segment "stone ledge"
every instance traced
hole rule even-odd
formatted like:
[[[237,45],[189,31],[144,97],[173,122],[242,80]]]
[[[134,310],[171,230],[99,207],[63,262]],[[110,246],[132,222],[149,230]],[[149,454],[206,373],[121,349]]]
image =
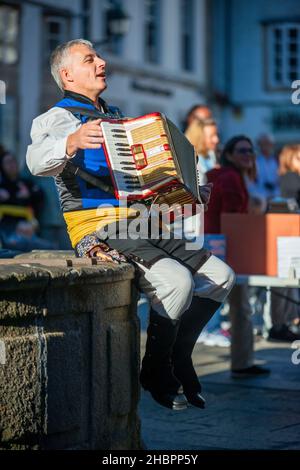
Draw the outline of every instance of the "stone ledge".
[[[137,412],[139,396],[139,320],[136,314],[137,294],[133,284],[134,267],[126,263],[118,265],[107,263],[92,265],[90,260],[77,260],[72,252],[58,253],[58,257],[47,258],[46,253],[37,252],[24,254],[13,259],[0,261],[0,337],[1,345],[0,382],[0,394],[2,401],[0,417],[0,449],[137,449],[141,447],[140,422]],[[66,266],[70,257],[74,262],[73,266]]]
[[[93,278],[93,282],[99,284],[109,282],[117,282],[134,278],[134,266],[123,262],[119,265],[101,262],[96,265],[87,264],[85,267],[83,263],[78,266],[68,266],[63,259],[56,260],[53,258],[49,263],[44,259],[39,260],[38,258],[30,259],[15,258],[10,260],[0,260],[0,290],[15,290],[19,288],[22,282],[22,290],[26,284],[26,288],[37,287],[37,282],[42,288],[50,282],[54,285],[64,284],[68,283],[72,284],[88,282]]]
[[[32,250],[32,251],[28,253],[24,253],[17,255],[16,255],[14,259],[30,258],[35,259],[35,258],[44,259],[61,259],[72,258],[76,258],[74,250]]]

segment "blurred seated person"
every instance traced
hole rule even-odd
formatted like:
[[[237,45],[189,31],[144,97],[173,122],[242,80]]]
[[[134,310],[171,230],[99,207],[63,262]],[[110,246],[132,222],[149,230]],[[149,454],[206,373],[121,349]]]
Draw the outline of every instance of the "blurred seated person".
[[[0,156],[0,232],[3,247],[16,250],[25,251],[30,251],[33,249],[51,249],[56,248],[54,244],[37,236],[38,224],[36,217],[42,205],[43,197],[42,193],[38,186],[30,181],[20,177],[17,160],[10,152],[4,151]]]
[[[194,119],[187,128],[185,132],[185,135],[190,142],[194,147],[197,155],[197,169],[199,184],[205,184],[207,180],[206,173],[217,166],[217,160],[216,153],[219,142],[218,129],[215,121],[212,118],[203,120]]]
[[[248,213],[249,197],[245,181],[246,177],[253,181],[256,175],[255,156],[251,140],[245,136],[241,135],[232,138],[226,143],[221,156],[221,167],[213,169],[207,173],[207,179],[209,183],[213,183],[213,189],[207,212],[205,214],[205,233],[220,233],[221,227],[221,213]]]
[[[268,134],[262,134],[258,137],[257,142],[259,152],[256,159],[257,175],[254,181],[248,181],[248,190],[250,195],[261,197],[265,202],[265,207],[270,199],[279,195],[280,191],[279,188],[278,165],[277,159],[274,155],[274,140],[272,136]]]
[[[221,213],[248,213],[249,197],[245,181],[246,177],[253,182],[256,176],[255,155],[252,142],[247,136],[239,135],[230,139],[226,144],[221,155],[221,167],[210,170],[207,174],[208,182],[213,183],[213,187],[209,206],[205,214],[205,234],[221,233]],[[242,378],[266,375],[271,371],[266,368],[254,364],[253,353],[253,329],[251,317],[252,312],[249,300],[247,284],[235,285],[229,297],[231,328],[231,369],[233,378]]]
[[[279,176],[280,192],[282,197],[289,198],[295,198],[300,207],[300,144],[295,144],[293,145],[286,145],[282,150],[279,156]]]
[[[300,299],[299,293],[299,289],[293,288],[272,288],[271,295],[271,319],[272,325],[268,333],[268,339],[277,341],[292,342],[300,339],[299,316],[299,304],[297,305]],[[285,145],[279,156],[279,180],[281,196],[285,198],[294,198],[300,206],[300,144]]]

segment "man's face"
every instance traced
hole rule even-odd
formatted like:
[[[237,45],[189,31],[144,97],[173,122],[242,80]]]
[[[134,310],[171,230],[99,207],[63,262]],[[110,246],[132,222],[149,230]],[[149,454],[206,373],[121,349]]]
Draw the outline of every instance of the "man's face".
[[[274,148],[274,143],[272,139],[266,136],[266,137],[260,139],[259,143],[262,154],[268,156],[273,154]]]
[[[193,121],[196,120],[204,121],[212,118],[212,114],[211,110],[208,107],[204,106],[198,106],[189,117],[187,121],[187,126],[190,126]]]
[[[208,125],[204,127],[204,132],[205,146],[208,150],[215,151],[216,151],[217,147],[219,143],[219,139],[217,127],[214,125]]]
[[[70,49],[68,62],[62,73],[62,77],[65,89],[67,89],[84,94],[88,92],[92,92],[101,93],[107,87],[106,82],[105,67],[106,63],[94,50],[85,45],[81,44],[79,45],[75,45]]]
[[[193,118],[194,118],[205,121],[205,120],[210,119],[212,118],[212,114],[211,110],[207,107],[206,107],[202,106],[204,107],[199,107],[195,110],[193,114]]]

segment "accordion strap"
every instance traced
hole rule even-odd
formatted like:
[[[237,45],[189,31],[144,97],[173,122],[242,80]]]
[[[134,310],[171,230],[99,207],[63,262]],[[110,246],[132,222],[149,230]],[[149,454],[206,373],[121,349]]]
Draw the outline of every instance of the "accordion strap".
[[[105,192],[110,193],[114,195],[114,189],[111,185],[111,177],[103,177],[95,176],[84,170],[70,161],[67,162],[67,168],[72,175],[81,177],[85,181],[90,184],[100,189]],[[105,113],[101,113],[100,111],[89,109],[83,107],[77,106],[64,106],[65,110],[72,112],[73,115],[80,115],[87,116],[94,119],[112,117],[112,114]]]
[[[104,177],[106,176],[98,177],[100,176],[95,176],[89,173],[81,168],[70,161],[69,160],[66,166],[68,170],[72,175],[81,177],[83,180],[92,185],[100,189],[105,192],[110,193],[114,195],[114,188],[109,184],[111,180],[110,176]]]
[[[103,113],[99,111],[78,106],[65,106],[62,108],[70,112],[74,115],[79,114],[83,116],[86,116],[97,119],[108,119],[106,118],[113,119],[120,119],[120,115],[118,117],[112,113]]]

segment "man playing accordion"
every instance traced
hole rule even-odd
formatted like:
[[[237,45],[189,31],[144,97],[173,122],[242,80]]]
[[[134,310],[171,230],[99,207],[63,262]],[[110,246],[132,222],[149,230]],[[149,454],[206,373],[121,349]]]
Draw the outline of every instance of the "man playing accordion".
[[[188,402],[197,407],[204,408],[205,401],[201,395],[201,387],[192,363],[192,352],[198,337],[203,328],[228,295],[234,283],[234,273],[227,265],[204,249],[187,249],[185,240],[174,237],[150,236],[132,239],[129,235],[127,222],[135,219],[136,213],[131,205],[124,206],[110,189],[112,185],[111,174],[104,153],[104,138],[100,124],[102,119],[123,119],[119,108],[107,105],[99,96],[106,89],[105,62],[96,52],[89,41],[79,39],[60,45],[51,55],[51,73],[64,95],[50,110],[34,119],[31,132],[32,143],[28,148],[26,159],[29,168],[33,175],[54,177],[72,245],[78,256],[96,256],[108,262],[130,261],[136,266],[138,287],[148,298],[151,306],[145,354],[142,363],[140,382],[144,389],[149,391],[154,399],[163,406],[176,410],[186,408]],[[112,225],[116,226],[117,238],[105,229]],[[89,113],[97,119],[88,120]]]

